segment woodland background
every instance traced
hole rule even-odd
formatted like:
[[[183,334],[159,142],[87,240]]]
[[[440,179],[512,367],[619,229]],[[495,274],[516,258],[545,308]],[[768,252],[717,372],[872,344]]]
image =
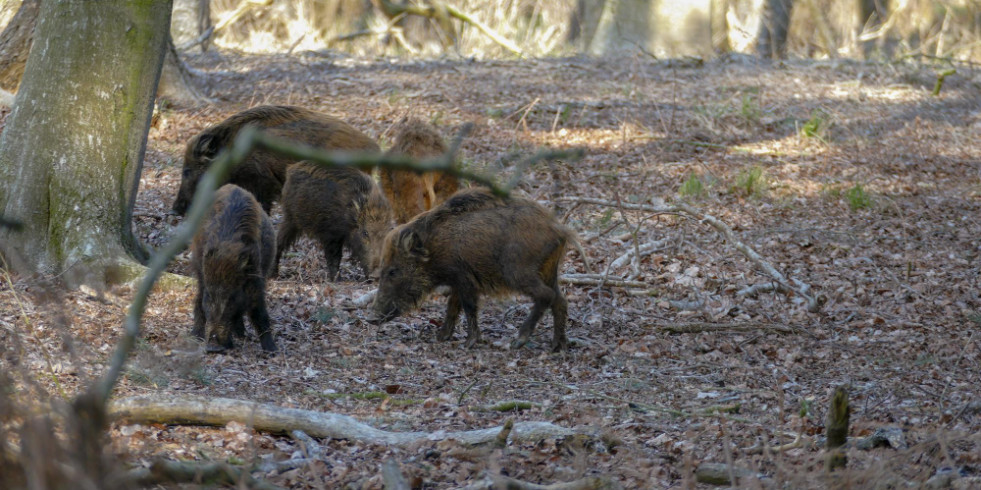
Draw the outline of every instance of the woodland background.
[[[489,344],[474,350],[434,341],[445,300],[436,294],[421,310],[384,325],[371,324],[355,301],[374,287],[345,261],[339,282],[328,282],[318,247],[306,240],[287,255],[266,296],[283,353],[265,358],[252,338],[227,355],[205,355],[189,335],[194,284],[178,278],[159,286],[149,299],[141,336],[113,397],[224,397],[347,415],[386,431],[428,433],[409,445],[342,437],[305,438],[256,429],[248,417],[215,426],[113,421],[102,456],[110,472],[94,477],[69,427],[81,392],[105,371],[136,287],[134,283],[70,286],[71,271],[53,278],[0,270],[0,484],[35,488],[175,485],[179,481],[303,488],[487,488],[504,476],[528,484],[634,488],[707,487],[713,469],[725,486],[807,488],[977,487],[981,478],[981,272],[981,151],[980,2],[970,0],[869,2],[796,0],[788,10],[786,49],[759,50],[761,32],[772,26],[772,1],[738,2],[476,0],[413,2],[212,0],[175,3],[173,78],[163,85],[155,107],[132,220],[134,234],[152,250],[166,245],[182,220],[167,213],[179,183],[184,145],[194,134],[236,112],[260,104],[294,104],[340,116],[388,146],[392,125],[408,114],[432,122],[450,140],[466,122],[476,126],[462,144],[463,166],[506,179],[523,171],[516,193],[537,199],[578,232],[595,269],[589,278],[577,253],[568,254],[565,270],[573,350],[553,356],[542,347],[512,351],[507,346],[529,308],[524,298],[487,299],[480,322]],[[446,432],[503,426],[508,421],[547,421],[579,434],[476,445],[442,437]],[[847,466],[832,472],[825,470],[827,417],[834,389],[847,387],[851,409]],[[584,159],[519,168],[518,161],[541,148],[584,148]],[[494,30],[511,48],[446,10],[446,5]],[[189,274],[186,252],[168,266],[168,273]],[[762,263],[771,265],[794,288],[777,287]],[[5,2],[0,23],[10,23],[20,2]],[[434,7],[424,15],[391,13],[398,7]],[[537,332],[544,347],[552,320],[547,315]],[[760,254],[761,264],[736,247],[736,241]],[[709,217],[730,227],[722,234]]]

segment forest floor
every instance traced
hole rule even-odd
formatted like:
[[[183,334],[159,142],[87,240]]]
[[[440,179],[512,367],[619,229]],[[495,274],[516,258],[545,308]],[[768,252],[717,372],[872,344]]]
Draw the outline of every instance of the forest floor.
[[[570,350],[555,355],[547,351],[552,319],[548,314],[536,330],[537,346],[513,351],[508,347],[531,304],[525,297],[487,299],[479,320],[486,343],[466,350],[461,330],[448,344],[434,340],[446,300],[435,294],[420,310],[379,326],[366,321],[367,313],[349,302],[374,288],[345,258],[338,282],[328,282],[319,248],[305,238],[285,256],[280,277],[269,284],[267,299],[281,353],[264,356],[252,332],[227,355],[207,355],[189,338],[194,287],[154,293],[144,320],[145,332],[116,397],[147,394],[219,396],[348,415],[385,430],[451,431],[499,426],[507,420],[552,422],[596,437],[551,439],[501,448],[468,448],[444,439],[400,448],[326,439],[323,460],[281,473],[254,473],[273,484],[297,488],[382,488],[381,463],[393,458],[415,487],[460,487],[488,472],[542,484],[604,475],[631,489],[694,485],[693,469],[705,462],[728,463],[751,471],[739,487],[916,487],[944,471],[963,489],[980,484],[981,471],[981,288],[981,73],[964,66],[932,97],[937,67],[917,64],[868,64],[846,61],[763,64],[737,59],[702,64],[645,58],[427,62],[353,59],[332,55],[254,56],[223,52],[189,57],[217,101],[203,109],[166,106],[155,117],[133,221],[138,235],[152,247],[163,245],[181,219],[167,215],[179,184],[184,144],[194,134],[240,110],[259,104],[295,104],[341,117],[388,146],[391,126],[409,113],[436,124],[448,139],[467,121],[476,125],[462,146],[465,165],[509,178],[516,161],[542,147],[586,149],[584,160],[531,167],[518,191],[549,206],[580,235],[595,270],[644,283],[632,288],[564,285],[570,304]],[[133,291],[117,287],[101,299],[79,292],[67,293],[57,315],[33,296],[27,279],[0,286],[0,316],[5,334],[19,337],[18,366],[29,373],[35,390],[68,394],[103,371]],[[169,425],[113,425],[113,449],[128,465],[146,465],[155,458],[251,462],[289,459],[303,448],[289,437],[255,432],[243,421],[218,428]],[[772,279],[711,227],[683,215],[630,211],[619,205],[572,204],[576,196],[626,204],[685,201],[731,225],[736,236],[778,270],[828,299],[817,314],[793,293],[737,294]],[[848,448],[848,468],[828,476],[824,471],[823,433],[830,395],[841,384],[851,393],[851,438],[861,439],[880,429],[898,429],[902,440],[871,449]],[[653,244],[638,263],[615,259],[649,242]],[[530,408],[501,412],[491,406],[513,400],[530,402]],[[564,273],[585,272],[575,252],[568,254]],[[187,252],[172,265],[171,272],[189,273]]]

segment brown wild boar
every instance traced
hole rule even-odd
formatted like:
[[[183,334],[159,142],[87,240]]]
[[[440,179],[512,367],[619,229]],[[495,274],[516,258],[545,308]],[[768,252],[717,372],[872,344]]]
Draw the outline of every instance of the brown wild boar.
[[[405,223],[420,213],[436,206],[454,194],[459,188],[458,180],[454,176],[439,172],[428,172],[420,174],[414,172],[381,168],[379,180],[394,211],[397,223]],[[387,151],[387,155],[402,155],[421,160],[435,158],[446,153],[447,148],[440,134],[430,125],[415,119],[402,120],[397,129],[393,146]]]
[[[186,147],[180,188],[172,207],[175,214],[184,215],[194,195],[198,181],[221,150],[231,145],[240,130],[248,124],[258,126],[270,135],[326,149],[379,152],[377,143],[357,129],[337,118],[303,108],[290,106],[258,106],[239,113],[205,130],[191,139]],[[286,177],[286,169],[296,161],[264,150],[255,150],[239,165],[232,169],[227,182],[235,184],[252,193],[266,212],[270,212],[273,202],[278,200]]]
[[[355,168],[324,168],[308,162],[301,162],[289,168],[283,190],[283,219],[278,229],[276,265],[277,271],[281,254],[290,248],[301,234],[306,234],[319,241],[324,250],[330,280],[335,280],[339,269],[343,246],[347,246],[353,259],[362,265],[366,275],[377,265],[377,252],[386,233],[394,226],[391,209],[387,200],[372,178]]]
[[[574,232],[562,225],[545,208],[530,200],[516,197],[500,198],[483,189],[474,189],[459,192],[439,206],[394,229],[385,237],[378,271],[379,287],[372,309],[378,320],[385,321],[412,309],[438,286],[448,286],[451,291],[443,325],[436,336],[440,340],[451,339],[461,307],[466,315],[468,323],[467,347],[473,347],[480,339],[477,321],[478,297],[483,294],[518,292],[531,297],[534,302],[532,311],[520,328],[514,347],[526,345],[546,308],[550,308],[554,318],[552,351],[566,349],[567,302],[558,284],[558,276],[568,243],[576,240]]]
[[[275,255],[275,232],[271,221],[252,195],[236,185],[226,184],[217,191],[216,199],[201,228],[193,239],[191,249],[192,256],[191,263],[194,274],[198,281],[198,292],[195,299],[193,336],[207,341],[209,352],[219,352],[233,347],[232,336],[244,337],[244,315],[248,314],[263,349],[269,352],[276,351],[276,346],[265,304],[265,280],[270,273]]]

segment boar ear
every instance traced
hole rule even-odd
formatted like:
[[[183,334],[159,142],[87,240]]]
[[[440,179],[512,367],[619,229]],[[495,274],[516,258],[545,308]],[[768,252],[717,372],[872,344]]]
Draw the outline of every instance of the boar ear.
[[[198,157],[211,160],[216,156],[220,149],[219,145],[214,135],[209,133],[202,133],[196,142],[194,152]]]
[[[400,231],[398,242],[400,249],[407,254],[421,258],[423,261],[428,260],[428,252],[423,245],[421,237],[412,228],[406,228]]]

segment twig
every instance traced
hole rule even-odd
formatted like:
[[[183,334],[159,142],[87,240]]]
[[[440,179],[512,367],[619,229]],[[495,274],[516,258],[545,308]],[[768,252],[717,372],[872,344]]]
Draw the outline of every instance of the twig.
[[[669,240],[668,239],[656,240],[658,241],[649,242],[629,250],[611,263],[611,269],[618,269],[624,265],[624,263],[630,260],[638,254],[642,257],[660,251],[666,244]]]
[[[271,433],[288,433],[294,430],[300,430],[314,437],[327,437],[367,443],[404,447],[421,441],[440,439],[453,439],[465,445],[477,445],[494,441],[502,427],[462,431],[433,433],[424,431],[406,432],[391,432],[375,428],[346,415],[289,408],[268,404],[223,398],[210,398],[198,396],[179,396],[172,394],[157,394],[122,399],[111,402],[108,411],[110,417],[132,423],[157,423],[223,426],[234,420],[249,420],[254,430]],[[577,434],[577,431],[545,422],[520,422],[513,425],[512,440],[523,441],[539,441],[546,438],[563,437]]]
[[[672,324],[664,325],[651,325],[661,332],[678,334],[685,333],[719,332],[732,331],[752,331],[765,330],[777,333],[786,334],[791,334],[800,331],[794,328],[782,325],[748,322],[750,323],[734,323],[730,324],[720,323],[711,323],[695,322],[693,323]]]
[[[632,281],[614,277],[588,277],[594,275],[580,274],[566,274],[559,277],[560,281],[564,283],[569,284],[588,286],[608,286],[626,288],[646,288],[649,284],[639,281]]]

